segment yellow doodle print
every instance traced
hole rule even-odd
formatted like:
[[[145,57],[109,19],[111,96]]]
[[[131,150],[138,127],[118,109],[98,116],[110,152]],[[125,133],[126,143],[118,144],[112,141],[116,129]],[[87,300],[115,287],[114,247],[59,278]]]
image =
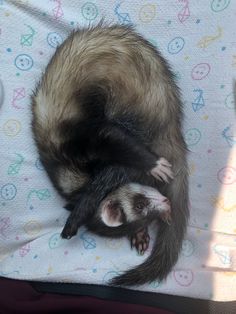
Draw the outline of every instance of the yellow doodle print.
[[[3,132],[4,130],[5,135],[12,137],[16,136],[20,131],[21,129],[21,123],[17,120],[11,119],[9,120],[5,123],[3,127]]]
[[[224,198],[222,197],[215,197],[212,200],[213,207],[214,206],[218,209],[222,210],[226,212],[230,212],[236,209],[236,204],[230,206],[226,206],[225,203]]]
[[[143,6],[142,6],[139,13],[139,19],[144,23],[149,23],[155,18],[156,14],[156,5],[154,4],[147,4]]]
[[[206,48],[213,42],[221,38],[223,34],[223,32],[222,28],[218,26],[216,35],[211,35],[202,37],[202,39],[198,42],[197,46],[200,48]]]
[[[36,220],[33,220],[29,221],[25,224],[23,228],[26,234],[34,236],[40,233],[40,232],[42,228],[41,224],[37,221]]]

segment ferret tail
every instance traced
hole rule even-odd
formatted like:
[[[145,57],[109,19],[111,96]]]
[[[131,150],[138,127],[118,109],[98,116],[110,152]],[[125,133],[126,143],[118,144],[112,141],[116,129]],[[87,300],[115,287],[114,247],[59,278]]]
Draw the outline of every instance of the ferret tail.
[[[114,278],[110,282],[111,285],[122,286],[128,286],[139,285],[154,281],[155,280],[161,281],[165,279],[177,261],[182,247],[182,242],[184,238],[189,214],[188,203],[188,190],[187,169],[184,169],[173,181],[168,188],[167,194],[172,204],[172,221],[170,225],[161,222],[160,224],[152,251],[149,257],[141,265],[127,271],[123,274]]]

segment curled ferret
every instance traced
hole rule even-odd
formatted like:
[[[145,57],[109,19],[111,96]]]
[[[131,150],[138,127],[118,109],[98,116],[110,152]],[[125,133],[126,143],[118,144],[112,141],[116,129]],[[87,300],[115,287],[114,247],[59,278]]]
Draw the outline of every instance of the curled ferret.
[[[106,203],[106,198],[122,191],[132,189],[131,182],[157,189],[171,203],[170,224],[163,220],[160,208],[156,213],[158,224],[155,242],[151,253],[144,263],[111,280],[112,285],[137,285],[152,281],[165,279],[177,261],[185,233],[189,213],[188,206],[188,174],[186,158],[187,151],[182,132],[182,105],[180,93],[169,65],[153,45],[148,42],[131,27],[119,25],[107,26],[101,23],[96,26],[76,30],[59,46],[49,63],[32,97],[32,129],[40,157],[50,179],[71,210],[62,233],[62,238],[70,238],[76,234],[80,226],[84,224],[91,230],[101,235],[116,237],[138,233],[139,229],[146,228],[153,214],[153,210],[145,217],[137,215],[140,219],[129,221],[133,209],[124,216],[120,207],[114,210],[114,203]],[[110,226],[113,217],[119,224],[126,217],[121,225]],[[129,207],[121,206],[125,210]]]

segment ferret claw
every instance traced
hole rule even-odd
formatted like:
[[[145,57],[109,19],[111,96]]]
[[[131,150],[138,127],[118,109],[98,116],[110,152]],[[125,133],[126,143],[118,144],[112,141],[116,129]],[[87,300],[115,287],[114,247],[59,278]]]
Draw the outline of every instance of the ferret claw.
[[[150,237],[148,233],[148,229],[147,228],[143,228],[139,230],[136,233],[131,236],[131,248],[135,247],[137,251],[138,255],[143,255],[148,248],[150,240]]]
[[[157,160],[156,165],[151,171],[150,173],[157,179],[164,182],[169,183],[169,178],[173,179],[174,177],[173,173],[171,169],[171,165],[165,158],[161,157],[161,158]]]

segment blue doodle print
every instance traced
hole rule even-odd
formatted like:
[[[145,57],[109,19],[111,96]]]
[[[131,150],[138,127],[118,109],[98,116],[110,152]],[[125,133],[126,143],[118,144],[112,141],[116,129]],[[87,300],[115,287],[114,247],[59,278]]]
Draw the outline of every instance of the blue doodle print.
[[[185,44],[185,40],[181,37],[175,37],[175,38],[171,40],[168,44],[168,52],[171,54],[177,54],[183,49]]]
[[[62,36],[59,34],[55,32],[50,32],[49,34],[48,32],[47,38],[47,42],[52,48],[56,48],[60,45],[62,44],[63,40]]]
[[[186,142],[189,147],[192,146],[196,145],[200,140],[201,138],[201,133],[198,129],[194,128],[187,130],[185,134],[185,138]]]
[[[197,92],[198,94],[197,96],[192,103],[192,107],[194,111],[194,112],[198,111],[203,107],[205,106],[205,102],[203,96],[203,90],[201,89],[196,89],[192,92]]]
[[[211,9],[215,12],[220,12],[224,10],[229,6],[230,2],[230,0],[212,0],[211,5]]]
[[[83,5],[81,10],[82,14],[85,19],[90,21],[96,19],[96,18],[98,15],[98,10],[97,6],[93,3],[92,2],[88,2]]]
[[[14,175],[18,174],[22,165],[24,161],[24,159],[22,155],[20,154],[16,154],[17,156],[17,160],[8,167],[8,175]]]
[[[226,107],[229,109],[234,109],[235,105],[234,95],[235,94],[231,93],[227,95],[224,102]]]
[[[11,183],[8,183],[1,187],[0,194],[1,197],[5,200],[13,200],[15,197],[17,193],[17,189],[15,185]]]
[[[103,280],[102,280],[104,284],[108,283],[111,279],[122,274],[122,272],[112,270],[108,272],[104,275]]]
[[[228,250],[228,249],[223,246],[219,245],[215,245],[213,248],[214,253],[218,256],[219,260],[225,265],[231,265],[232,261],[232,259]]]
[[[21,45],[24,46],[32,46],[34,36],[36,33],[36,32],[30,25],[26,25],[29,29],[29,33],[21,35]]]
[[[19,70],[26,71],[30,70],[33,66],[34,62],[31,56],[30,56],[26,54],[19,54],[15,59],[15,65]]]
[[[38,158],[35,163],[36,168],[39,170],[43,171],[44,169],[44,168],[39,158]]]
[[[83,232],[80,236],[81,241],[82,240],[84,248],[88,250],[93,249],[97,248],[96,247],[96,243],[95,238],[91,237],[87,232]]]
[[[231,126],[228,126],[222,131],[222,135],[223,137],[226,141],[229,146],[229,147],[233,147],[236,143],[236,136],[234,135],[232,129],[231,131]]]
[[[182,244],[182,249],[181,254],[186,257],[190,257],[194,252],[194,247],[193,243],[189,240],[184,240]]]
[[[159,288],[162,284],[160,281],[154,280],[156,281],[154,281],[150,283],[150,287],[153,289]]]
[[[118,18],[118,19],[121,24],[132,24],[132,23],[129,13],[126,13],[122,12],[124,13],[119,12],[120,8],[120,7],[122,3],[118,3],[115,8],[114,10],[115,14]]]
[[[52,235],[49,240],[48,244],[50,249],[54,249],[57,248],[63,244],[63,241],[60,235],[60,233],[56,233]]]
[[[34,190],[36,189],[32,190],[28,193],[27,199],[29,199],[27,200],[31,199],[32,196],[36,195],[39,200],[46,200],[50,198],[51,196],[50,191],[47,189]]]

